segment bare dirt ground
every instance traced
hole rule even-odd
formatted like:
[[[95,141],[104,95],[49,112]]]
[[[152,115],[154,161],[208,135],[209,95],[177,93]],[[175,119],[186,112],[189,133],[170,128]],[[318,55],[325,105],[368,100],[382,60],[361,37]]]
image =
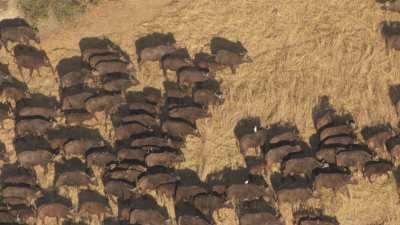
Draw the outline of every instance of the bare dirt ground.
[[[10,0],[0,0],[0,19],[8,18],[13,17],[19,16],[20,14],[20,13],[17,9],[16,5],[16,1]]]
[[[298,0],[286,1],[258,0],[202,0],[196,1],[180,0],[176,1],[164,0],[121,0],[104,2],[73,22],[64,24],[44,23],[39,26],[42,38],[42,48],[46,50],[54,66],[63,58],[79,55],[79,44],[80,38],[105,35],[129,54],[132,61],[136,62],[134,42],[137,38],[153,32],[172,32],[180,46],[187,47],[192,55],[201,50],[209,50],[207,45],[212,37],[219,36],[234,40],[240,40],[254,60],[252,64],[242,65],[235,76],[228,70],[219,73],[218,78],[223,79],[223,91],[227,99],[222,106],[211,109],[213,117],[197,122],[203,137],[188,139],[184,152],[186,160],[180,167],[194,169],[202,179],[225,168],[235,169],[244,166],[244,161],[237,148],[233,131],[235,126],[240,119],[251,116],[258,117],[265,126],[279,122],[295,124],[306,142],[315,131],[312,122],[312,111],[321,96],[328,96],[333,106],[340,112],[348,112],[354,117],[359,131],[368,126],[387,124],[398,130],[398,119],[389,96],[389,87],[400,83],[400,66],[398,54],[385,55],[384,42],[376,31],[378,23],[385,19],[400,19],[398,14],[385,15],[373,1],[353,0],[310,1]],[[323,207],[327,215],[336,215],[341,225],[372,225],[377,224],[400,225],[400,203],[393,177],[371,184],[358,177],[359,184],[349,186],[349,196],[324,192],[314,207]],[[134,88],[139,90],[144,86],[149,85],[161,88],[163,78],[157,63],[149,63],[136,75],[142,84]],[[58,96],[58,86],[52,73],[43,73],[44,77],[31,79],[28,84],[32,91]],[[290,209],[283,207],[282,213],[288,223],[291,218]],[[17,74],[10,57],[0,57],[0,61],[9,61],[13,72]],[[225,217],[220,224],[233,225],[235,221]],[[9,134],[3,134],[1,140],[10,140]]]

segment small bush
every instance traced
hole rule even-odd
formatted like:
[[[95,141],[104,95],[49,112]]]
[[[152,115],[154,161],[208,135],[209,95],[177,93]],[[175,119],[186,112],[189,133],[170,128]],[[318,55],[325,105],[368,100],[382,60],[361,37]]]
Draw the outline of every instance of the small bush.
[[[44,19],[49,17],[50,10],[55,16],[57,20],[61,21],[65,21],[70,19],[77,15],[82,13],[91,5],[95,5],[102,0],[77,0],[79,1],[71,0],[18,0],[18,8],[21,9],[27,19],[34,23],[38,23],[40,19]]]
[[[57,20],[62,21],[72,18],[73,16],[84,12],[85,8],[85,7],[80,4],[75,3],[72,1],[58,0],[56,1],[55,1],[53,6],[52,9],[57,19]]]
[[[85,11],[90,5],[94,5],[98,4],[101,0],[77,0],[79,1],[71,0],[54,0],[54,4],[52,4],[52,9],[58,21],[64,21],[69,20],[75,16],[76,16],[85,12]]]
[[[22,11],[24,13],[25,17],[32,21],[33,23],[37,23],[40,19],[48,18],[49,6],[50,0],[18,0],[17,5]]]

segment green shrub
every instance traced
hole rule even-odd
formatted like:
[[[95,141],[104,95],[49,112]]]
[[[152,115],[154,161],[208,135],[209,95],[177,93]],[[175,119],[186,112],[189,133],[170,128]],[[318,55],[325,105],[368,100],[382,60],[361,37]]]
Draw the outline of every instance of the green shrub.
[[[50,0],[18,0],[17,4],[18,8],[20,8],[26,17],[34,23],[36,23],[41,19],[47,18],[48,16],[49,8],[49,4]]]
[[[71,18],[76,15],[84,12],[85,8],[85,7],[79,4],[73,3],[72,1],[58,0],[54,2],[52,9],[58,21],[64,21]]]

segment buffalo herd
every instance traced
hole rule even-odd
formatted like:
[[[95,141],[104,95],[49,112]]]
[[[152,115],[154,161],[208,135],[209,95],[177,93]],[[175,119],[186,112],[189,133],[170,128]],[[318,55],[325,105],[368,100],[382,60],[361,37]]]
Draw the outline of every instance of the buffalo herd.
[[[136,71],[130,58],[121,48],[105,37],[82,38],[79,44],[80,55],[60,60],[54,69],[45,51],[40,48],[40,34],[22,18],[0,20],[0,54],[12,56],[20,74],[19,79],[4,65],[0,63],[0,128],[13,136],[12,146],[1,147],[0,224],[36,224],[51,219],[59,224],[95,224],[95,220],[103,224],[167,225],[215,225],[215,213],[222,209],[234,209],[240,225],[282,225],[286,222],[280,212],[280,207],[285,204],[302,204],[317,197],[322,189],[348,194],[347,186],[358,183],[353,174],[361,174],[370,182],[383,175],[391,175],[400,158],[400,144],[397,133],[390,129],[376,130],[365,136],[365,144],[357,141],[354,121],[339,114],[332,108],[320,109],[314,117],[315,133],[313,147],[306,145],[295,127],[250,125],[243,132],[236,134],[238,150],[245,158],[247,175],[243,182],[210,183],[202,181],[188,171],[179,168],[179,164],[185,161],[183,149],[187,135],[202,137],[196,125],[197,120],[212,117],[209,109],[224,103],[224,96],[216,74],[227,67],[234,75],[241,64],[253,62],[240,41],[235,42],[216,36],[210,42],[210,53],[200,52],[192,58],[185,48],[179,47],[171,33],[153,33],[140,38],[135,41],[138,71]],[[41,67],[48,67],[57,78],[59,98],[30,91],[23,69],[29,70],[29,80],[35,78],[34,71],[40,76]],[[322,209],[300,209],[293,212],[292,225],[339,225],[335,216],[325,214]],[[164,77],[163,90],[148,86],[138,89],[139,81],[136,75],[151,63],[158,63]],[[400,49],[396,31],[397,23],[385,21],[380,27],[388,48]],[[113,125],[104,127],[110,137],[104,137],[89,121],[102,122],[101,113]],[[400,10],[399,0],[382,2],[384,9],[394,11]],[[2,125],[8,121],[14,123],[12,128]]]

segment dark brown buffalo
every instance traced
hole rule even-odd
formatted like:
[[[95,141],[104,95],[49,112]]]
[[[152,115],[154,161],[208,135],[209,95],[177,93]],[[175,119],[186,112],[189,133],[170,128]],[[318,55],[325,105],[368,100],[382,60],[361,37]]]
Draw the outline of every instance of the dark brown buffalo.
[[[392,49],[398,51],[400,50],[400,36],[398,33],[399,24],[395,22],[388,21],[384,21],[379,24],[379,30],[382,36],[385,40],[385,44],[386,52],[389,53],[389,50]],[[399,112],[399,102],[400,101],[396,102],[396,110],[398,114]]]
[[[136,160],[144,162],[145,161],[145,157],[147,153],[147,151],[143,149],[139,148],[122,148],[118,150],[117,154],[117,158],[120,160]]]
[[[168,109],[170,109],[178,107],[184,107],[193,106],[195,105],[192,98],[190,97],[185,97],[183,98],[167,98],[165,102],[165,107],[166,105]]]
[[[390,151],[392,158],[394,162],[398,162],[400,159],[400,144],[396,144],[398,145],[393,145],[395,146],[391,147]]]
[[[11,164],[13,165],[8,165],[4,167],[2,172],[1,179],[3,184],[24,184],[32,186],[33,186],[37,185],[36,178],[34,171],[24,168],[20,167],[15,164]]]
[[[236,184],[229,186],[226,191],[227,199],[234,202],[239,202],[250,201],[262,198],[266,193],[267,187],[263,185],[251,184]]]
[[[143,113],[144,114],[133,114],[124,116],[119,120],[123,123],[126,123],[137,122],[144,125],[148,127],[152,127],[159,126],[160,121],[159,120],[159,119],[151,115]]]
[[[178,177],[165,173],[158,173],[154,174],[148,174],[141,177],[137,182],[137,186],[140,191],[145,192],[150,190],[154,190],[159,186],[163,184],[167,184],[176,182],[178,181]]]
[[[3,203],[9,205],[9,206],[24,205],[30,205],[31,203],[28,199],[16,197],[4,197],[3,199]]]
[[[176,82],[166,81],[164,83],[164,87],[167,99],[168,98],[180,98],[191,97],[189,90],[190,91],[187,87],[185,87],[180,85]]]
[[[324,127],[333,123],[335,118],[336,114],[335,110],[330,110],[332,109],[328,110],[327,110],[315,120],[315,127],[317,131],[319,131]]]
[[[101,111],[110,112],[114,110],[123,103],[124,100],[122,96],[118,94],[100,94],[87,98],[85,102],[85,107],[88,112],[93,113]]]
[[[110,73],[112,74],[107,74],[103,76],[102,76],[101,80],[102,86],[103,87],[105,91],[114,92],[124,92],[129,88],[132,86],[137,85],[139,84],[138,80],[137,80],[126,73]]]
[[[218,71],[222,70],[226,67],[223,65],[221,65],[215,62],[215,56],[208,55],[207,53],[199,53],[195,55],[195,57],[194,62],[196,66],[200,67],[198,68],[209,69],[210,71],[210,72],[214,73]]]
[[[187,215],[182,215],[184,216],[179,216],[178,221],[178,225],[211,225],[208,221],[201,217],[197,216]]]
[[[385,174],[387,174],[392,171],[393,167],[393,164],[389,162],[381,161],[371,161],[366,163],[363,172],[364,176],[368,178],[369,179],[371,179],[372,176],[377,176]]]
[[[347,151],[342,151],[337,154],[336,158],[337,164],[338,166],[347,167],[354,167],[358,169],[362,169],[366,163],[367,162],[371,160],[372,158],[371,154],[365,151],[361,150],[349,150]]]
[[[16,216],[12,215],[12,213],[7,210],[8,211],[2,210],[0,212],[0,223],[3,224],[18,225],[18,218]]]
[[[400,1],[396,0],[391,1],[389,0],[387,2],[386,0],[381,8],[384,10],[386,10],[396,12],[400,12]]]
[[[14,185],[8,185],[2,188],[1,193],[3,198],[18,198],[25,199],[29,202],[30,202],[36,199],[41,196],[41,194],[40,190],[35,187],[31,187],[27,185],[24,185],[16,184]]]
[[[313,170],[319,167],[320,163],[313,157],[303,157],[301,158],[295,158],[289,159],[284,161],[282,165],[282,171],[284,175],[285,176],[304,175],[308,177],[310,177]]]
[[[267,136],[266,135],[267,130],[265,129],[259,129],[256,127],[254,127],[254,132],[247,134],[243,135],[238,142],[239,147],[240,151],[243,155],[246,155],[249,149],[252,148],[258,148],[263,145],[265,144]]]
[[[18,162],[23,166],[28,168],[36,165],[40,165],[44,166],[45,165],[51,161],[53,157],[53,154],[47,150],[33,150],[31,151],[24,151],[20,153],[17,154]]]
[[[166,147],[167,148],[171,148],[176,147],[178,146],[174,146],[171,139],[169,138],[161,137],[157,136],[153,136],[150,134],[144,137],[140,137],[133,139],[131,143],[130,142],[130,147],[135,148],[153,147],[160,148]]]
[[[85,101],[89,98],[95,95],[95,90],[86,87],[82,85],[78,85],[63,89],[61,95],[61,108],[64,110],[77,109],[84,108],[85,104]]]
[[[71,211],[69,207],[68,206],[61,203],[46,203],[48,204],[43,204],[38,207],[37,209],[37,213],[39,218],[44,218],[48,217],[53,218],[67,218],[71,213]]]
[[[240,225],[267,225],[271,224],[276,225],[283,225],[283,224],[279,219],[279,218],[272,214],[268,212],[257,212],[253,213],[247,213],[242,215],[241,214],[239,218],[240,220]]]
[[[277,197],[279,202],[282,203],[289,203],[300,202],[304,202],[312,198],[312,190],[306,187],[298,187],[296,188],[289,188],[281,189],[277,191]]]
[[[78,187],[82,186],[86,186],[90,184],[91,182],[87,169],[86,165],[82,163],[79,159],[74,158],[74,159],[67,160],[62,163],[56,163],[55,166],[55,186],[59,188],[65,185],[66,186]]]
[[[13,207],[9,209],[9,211],[14,217],[19,219],[19,221],[27,221],[36,218],[36,210],[34,211],[30,206],[24,205],[16,205],[18,206],[13,206]]]
[[[381,150],[386,150],[386,143],[387,141],[395,136],[395,133],[392,131],[381,131],[383,132],[379,132],[372,136],[367,139],[367,142],[368,148],[374,151],[378,152]]]
[[[215,62],[218,64],[225,66],[230,67],[231,70],[233,74],[235,74],[237,69],[240,64],[247,63],[251,63],[252,59],[246,54],[248,53],[243,54],[234,52],[232,52],[228,50],[221,49],[216,53],[215,58]]]
[[[86,48],[81,51],[82,59],[83,62],[89,63],[89,58],[92,56],[100,54],[113,53],[119,53],[118,50],[117,50],[109,45],[105,46],[99,46]]]
[[[324,148],[320,148],[316,153],[316,157],[319,161],[328,163],[333,164],[337,163],[336,162],[336,155],[337,149],[334,147],[322,147]]]
[[[339,125],[335,126],[327,127],[321,130],[319,136],[320,136],[320,140],[322,141],[330,137],[342,135],[346,135],[351,136],[353,135],[353,127],[350,125],[346,125],[346,124],[344,125]]]
[[[111,210],[109,206],[106,198],[102,196],[98,193],[94,191],[86,190],[84,190],[79,193],[79,207],[78,212],[80,216],[85,217],[90,217],[94,215],[99,216],[111,215]]]
[[[147,168],[145,166],[138,163],[131,162],[127,161],[121,161],[123,162],[115,163],[111,163],[107,168],[106,176],[107,176],[112,179],[117,180],[124,180],[130,182],[135,183],[137,179],[142,173],[146,172]]]
[[[56,181],[55,185],[56,187],[69,186],[86,186],[91,182],[89,176],[85,173],[82,171],[71,171],[69,172],[65,172],[59,175],[57,180]]]
[[[184,161],[184,159],[183,155],[175,153],[176,152],[163,152],[159,153],[150,153],[150,154],[146,156],[145,161],[147,166],[150,167],[157,166],[174,167],[175,165],[180,163]]]
[[[5,97],[8,100],[6,101],[11,101],[15,102],[30,95],[24,87],[20,85],[10,82],[4,82],[0,84],[0,91],[1,95]]]
[[[55,118],[56,116],[56,112],[54,108],[45,107],[37,106],[25,106],[27,107],[20,108],[18,109],[17,114],[18,116],[23,117],[28,117],[39,116],[48,119]]]
[[[227,187],[228,189],[227,185],[221,184],[217,184],[212,186],[211,191],[220,195],[225,195],[226,193]]]
[[[53,129],[48,131],[47,135],[47,139],[52,149],[62,149],[67,142],[73,139],[74,139],[76,133],[78,135],[76,136],[81,136],[81,134],[72,128],[61,127],[59,128]],[[81,127],[77,127],[78,129]]]
[[[20,45],[15,46],[14,49],[14,54],[17,66],[22,76],[22,68],[25,68],[29,70],[29,76],[32,77],[33,71],[36,70],[40,77],[40,73],[39,68],[45,66],[50,68],[52,69],[54,75],[54,71],[49,59],[44,51],[31,46],[23,45],[18,44]]]
[[[149,128],[139,123],[130,123],[126,124],[123,124],[115,128],[115,136],[117,140],[120,140],[127,139],[132,136],[135,135],[141,134],[142,133],[151,132],[154,130],[151,128]]]
[[[175,195],[177,185],[178,184],[174,182],[172,183],[162,184],[156,188],[156,193],[160,196],[164,196],[170,199],[172,199]]]
[[[292,131],[287,131],[277,135],[273,136],[269,141],[270,144],[277,144],[283,142],[295,142],[300,140],[300,138],[298,133],[299,132],[294,130]]]
[[[351,180],[351,175],[345,173],[337,172],[330,172],[326,173],[319,173],[314,179],[314,189],[319,190],[323,188],[332,189],[333,191],[337,191],[343,188],[348,184],[352,183]]]
[[[60,78],[62,88],[66,88],[81,84],[83,84],[88,77],[90,72],[82,68],[81,70],[76,71],[72,71],[65,74],[61,76],[61,80]]]
[[[211,116],[207,111],[201,107],[197,106],[185,106],[183,107],[175,107],[169,110],[168,112],[168,116],[172,118],[181,118],[186,120],[189,121],[194,124],[198,118],[199,119],[206,118]]]
[[[161,128],[163,132],[167,133],[172,136],[184,138],[188,135],[192,135],[199,136],[199,132],[194,125],[189,122],[182,120],[177,120],[170,118],[163,122]]]
[[[219,209],[225,207],[225,200],[221,197],[217,195],[212,193],[207,193],[209,194],[199,194],[194,197],[192,201],[194,207],[201,211],[203,214],[207,215],[211,215],[214,211]]]
[[[84,122],[93,118],[93,114],[90,114],[86,109],[82,108],[83,109],[78,109],[68,110],[64,111],[65,119],[65,123],[70,126],[75,126],[82,125]]]
[[[132,196],[132,191],[134,188],[134,186],[129,182],[125,182],[120,180],[116,180],[110,179],[108,180],[103,182],[104,184],[104,189],[106,194],[115,196],[115,197],[123,199],[127,199]]]
[[[33,41],[40,45],[40,38],[38,32],[33,29],[32,27],[26,26],[5,26],[0,29],[0,39],[2,43],[8,52],[8,42],[12,42],[22,44],[29,45],[31,40],[32,41]]]
[[[31,97],[22,99],[16,102],[15,110],[16,114],[16,117],[32,117],[36,116],[48,119],[49,120],[57,116],[57,103],[49,97],[32,95],[34,96]]]
[[[193,100],[194,102],[203,106],[214,105],[218,105],[223,103],[224,101],[224,97],[222,93],[223,92],[213,90],[211,89],[193,89],[192,96],[193,96]]]
[[[152,115],[156,115],[160,114],[160,110],[158,106],[147,102],[129,102],[128,105],[129,110],[136,111],[143,111],[147,112],[147,113]]]
[[[105,60],[97,63],[95,68],[93,68],[92,73],[97,76],[98,76],[111,73],[129,73],[129,63],[119,60]]]
[[[182,85],[187,85],[185,86],[191,87],[196,82],[200,82],[207,81],[213,79],[212,75],[211,77],[208,70],[190,66],[185,66],[187,67],[182,67],[176,72],[177,78],[177,82]]]
[[[206,194],[207,192],[207,190],[205,188],[198,185],[190,185],[186,186],[178,185],[176,190],[175,201],[177,203],[181,201],[189,201],[195,196],[199,194]]]
[[[302,150],[301,146],[299,145],[284,145],[282,146],[273,148],[268,150],[265,156],[265,158],[268,166],[269,165],[280,164],[286,156],[290,154],[291,153],[301,152]]]
[[[264,162],[260,162],[252,165],[248,165],[249,173],[256,176],[261,176],[265,175],[266,163]]]
[[[304,218],[300,220],[296,225],[339,225],[339,223],[335,221],[331,220],[329,220],[321,218]]]
[[[46,134],[49,129],[53,128],[53,123],[47,120],[39,118],[33,118],[31,119],[22,119],[16,122],[15,127],[15,131],[17,136],[24,136],[29,135],[42,136]]]
[[[3,125],[4,120],[8,119],[12,119],[13,118],[11,110],[11,107],[10,106],[6,104],[0,103],[0,127],[3,128],[4,128]]]
[[[101,53],[97,54],[93,54],[88,58],[88,62],[91,68],[96,68],[97,65],[103,61],[115,61],[120,60],[120,61],[128,63],[128,61],[118,52],[112,52],[113,51],[109,52]]]
[[[175,45],[156,45],[158,46],[150,47],[149,47],[142,49],[138,58],[139,69],[140,69],[142,64],[147,61],[160,61],[163,56],[165,55],[173,52],[177,50],[176,49]]]
[[[99,147],[104,146],[105,142],[99,139],[92,139],[82,138],[80,139],[72,139],[66,142],[62,148],[64,152],[67,156],[81,156],[85,155],[86,151],[87,151],[91,148]]]
[[[116,156],[108,146],[105,146],[101,147],[94,147],[90,149],[85,153],[87,164],[90,166],[96,166],[102,168],[103,168],[111,162],[115,161],[116,160]]]
[[[354,137],[345,135],[346,136],[338,136],[330,137],[324,140],[322,143],[325,146],[333,145],[342,146],[347,146],[355,143],[355,139]]]
[[[147,86],[143,88],[143,95],[145,102],[155,105],[158,105],[162,103],[163,97],[161,93],[161,91],[162,90],[158,89],[148,86]]]
[[[167,74],[167,70],[176,71],[177,71],[181,68],[186,66],[190,66],[193,65],[193,62],[188,58],[173,54],[167,54],[163,56],[160,61],[160,67],[163,71],[164,76],[168,75]]]
[[[134,224],[153,225],[166,225],[166,223],[167,217],[166,217],[157,210],[153,209],[135,209],[131,211],[130,216],[130,224]]]
[[[17,154],[17,158],[19,163],[24,167],[28,168],[36,165],[40,165],[44,166],[45,165],[52,160],[53,156],[53,151],[51,148],[49,143],[42,137],[26,136],[24,137],[15,139],[14,142],[15,150]]]

